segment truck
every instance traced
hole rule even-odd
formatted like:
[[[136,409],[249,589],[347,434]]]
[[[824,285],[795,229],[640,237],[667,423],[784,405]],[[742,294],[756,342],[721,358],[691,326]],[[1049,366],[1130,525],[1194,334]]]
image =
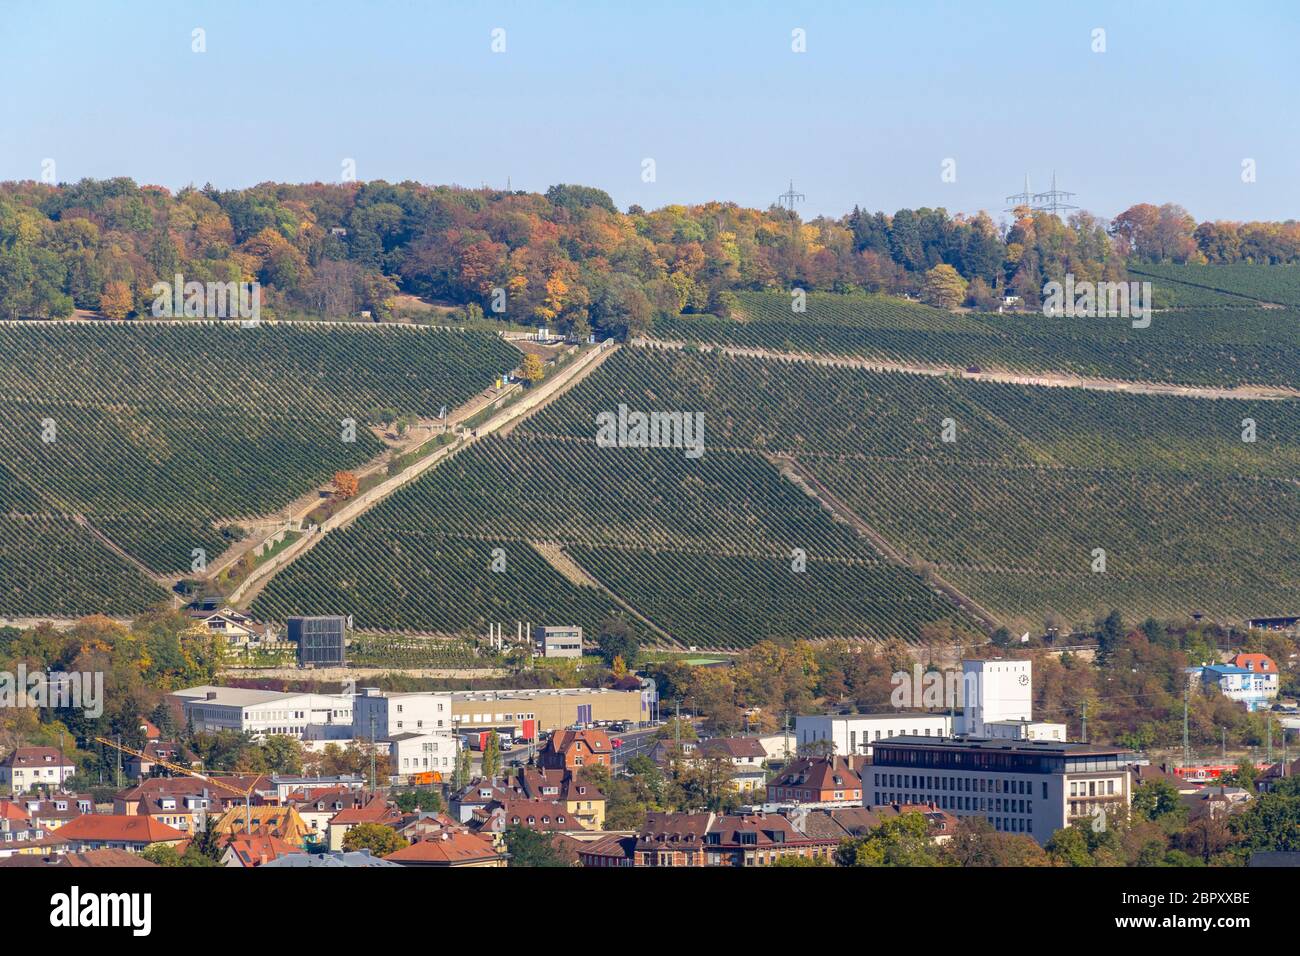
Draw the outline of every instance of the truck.
[[[482,731],[467,731],[461,734],[462,746],[471,750],[481,752],[485,750],[491,737],[495,735],[498,741],[499,749],[503,752],[513,750],[513,739],[510,734],[493,730],[486,730]]]

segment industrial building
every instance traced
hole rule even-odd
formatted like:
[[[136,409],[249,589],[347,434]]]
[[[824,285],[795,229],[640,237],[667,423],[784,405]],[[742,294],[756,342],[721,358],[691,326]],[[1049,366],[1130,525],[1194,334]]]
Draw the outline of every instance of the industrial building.
[[[282,692],[201,685],[174,692],[172,696],[182,703],[185,721],[196,731],[209,732],[233,730],[261,737],[273,735],[285,735],[301,739],[330,739],[345,740],[350,737],[353,719],[353,695]]]
[[[563,689],[452,691],[452,723],[456,731],[493,729],[509,732],[515,737],[531,739],[524,729],[532,728],[534,732],[550,732],[577,724],[592,724],[598,721],[619,722],[638,725],[655,717],[654,690],[616,690],[604,688],[569,688]]]

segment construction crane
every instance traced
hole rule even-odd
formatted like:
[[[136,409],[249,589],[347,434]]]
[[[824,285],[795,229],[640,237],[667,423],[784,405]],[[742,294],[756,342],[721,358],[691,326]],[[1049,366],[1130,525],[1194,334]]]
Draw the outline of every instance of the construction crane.
[[[120,752],[129,754],[163,767],[171,772],[196,778],[219,788],[243,797],[245,804],[245,817],[246,831],[251,835],[251,797],[256,785],[256,778],[262,775],[254,772],[254,783],[245,790],[222,782],[209,775],[154,757],[149,756],[140,751],[104,737],[94,737],[96,742],[111,747]]]

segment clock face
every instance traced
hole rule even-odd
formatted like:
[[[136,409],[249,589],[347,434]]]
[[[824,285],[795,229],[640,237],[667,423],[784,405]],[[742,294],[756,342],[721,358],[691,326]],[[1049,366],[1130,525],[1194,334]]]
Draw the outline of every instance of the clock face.
[[[1029,675],[1023,674],[1018,678],[1020,684],[1023,686],[1028,685],[1030,681]]]

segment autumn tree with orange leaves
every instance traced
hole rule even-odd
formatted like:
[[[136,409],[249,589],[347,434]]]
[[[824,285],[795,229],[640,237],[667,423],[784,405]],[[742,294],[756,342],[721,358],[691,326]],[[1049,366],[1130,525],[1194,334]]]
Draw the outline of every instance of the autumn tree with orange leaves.
[[[338,471],[333,478],[337,494],[340,498],[349,499],[355,496],[359,490],[359,481],[355,473],[348,471]]]

